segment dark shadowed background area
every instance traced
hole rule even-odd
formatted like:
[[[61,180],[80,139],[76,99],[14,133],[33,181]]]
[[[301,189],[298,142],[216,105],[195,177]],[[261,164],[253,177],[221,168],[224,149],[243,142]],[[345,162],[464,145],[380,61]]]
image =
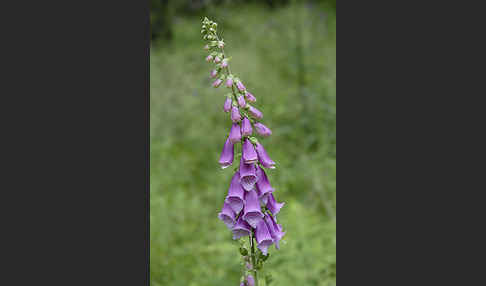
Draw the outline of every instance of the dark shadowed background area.
[[[225,51],[232,59],[230,63],[232,72],[240,77],[246,86],[258,99],[254,105],[264,113],[263,122],[273,130],[273,136],[261,140],[270,156],[277,164],[277,168],[267,172],[278,201],[287,202],[277,218],[286,232],[279,252],[272,246],[264,271],[273,277],[272,285],[284,286],[305,285],[336,285],[336,277],[336,22],[335,1],[188,1],[171,1],[151,0],[152,42],[150,60],[151,131],[150,270],[151,286],[238,286],[243,269],[237,243],[231,239],[231,233],[217,217],[227,192],[232,173],[232,168],[222,170],[217,161],[231,125],[230,116],[222,111],[226,87],[212,88],[209,75],[212,65],[203,60],[207,54],[202,48],[204,44],[200,33],[201,21],[205,16],[219,23],[218,30],[226,42]]]

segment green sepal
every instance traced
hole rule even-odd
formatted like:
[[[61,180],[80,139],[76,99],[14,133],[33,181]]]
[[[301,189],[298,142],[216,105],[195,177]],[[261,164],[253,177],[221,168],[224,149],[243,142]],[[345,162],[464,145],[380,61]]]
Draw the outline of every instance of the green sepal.
[[[250,141],[251,142],[254,144],[258,143],[258,139],[255,137],[252,136],[248,138]]]

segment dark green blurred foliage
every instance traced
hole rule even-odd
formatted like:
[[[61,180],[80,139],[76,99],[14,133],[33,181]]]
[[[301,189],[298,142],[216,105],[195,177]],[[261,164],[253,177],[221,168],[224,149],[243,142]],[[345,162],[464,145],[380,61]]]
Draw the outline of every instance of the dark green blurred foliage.
[[[169,4],[169,0],[151,0],[151,11],[150,15],[151,25],[151,31],[152,39],[155,40],[161,39],[167,41],[171,40],[173,36],[172,19],[173,17],[170,5]]]
[[[227,43],[225,50],[232,59],[231,68],[257,98],[255,106],[264,112],[263,122],[272,129],[274,135],[261,141],[277,165],[276,169],[267,172],[278,201],[287,202],[277,219],[286,232],[279,252],[272,247],[259,280],[261,286],[265,286],[266,276],[271,276],[272,285],[288,286],[293,285],[329,286],[336,284],[336,126],[336,33],[336,19],[334,7],[327,1],[293,1],[271,8],[263,1],[222,1],[218,4],[211,3],[200,9],[201,13],[178,10],[177,5],[187,5],[188,1],[171,2],[173,39],[169,46],[163,41],[154,41],[151,50],[151,178],[150,218],[151,246],[151,285],[190,286],[237,286],[243,269],[239,244],[231,239],[231,233],[217,217],[228,189],[233,168],[221,170],[217,162],[231,124],[228,115],[222,111],[226,88],[213,89],[208,75],[212,65],[203,61],[206,55],[200,33],[201,19],[206,16],[219,23],[218,29]]]
[[[250,4],[262,4],[262,8],[278,8],[283,7],[292,3],[326,4],[328,8],[335,11],[336,5],[336,0],[151,0],[151,15],[152,37],[153,40],[157,40],[161,39],[165,42],[171,40],[173,31],[172,26],[172,19],[177,15],[207,16],[215,10],[221,9],[223,7],[234,7],[235,5]]]

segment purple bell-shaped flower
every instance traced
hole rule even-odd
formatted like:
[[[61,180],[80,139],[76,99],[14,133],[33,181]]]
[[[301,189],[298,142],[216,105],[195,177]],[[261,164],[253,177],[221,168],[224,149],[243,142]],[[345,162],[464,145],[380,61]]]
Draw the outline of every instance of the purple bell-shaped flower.
[[[228,203],[225,202],[221,211],[218,215],[218,218],[224,222],[228,228],[232,229],[235,223],[235,214],[233,210]]]
[[[233,237],[234,240],[238,239],[244,236],[248,236],[251,232],[252,230],[250,225],[240,216],[236,223],[233,227],[232,229]]]
[[[233,175],[225,202],[231,207],[233,211],[237,214],[243,209],[244,205],[244,194],[245,192],[241,186],[241,185],[239,181],[240,174],[238,171]]]
[[[232,165],[234,157],[234,146],[229,137],[228,137],[223,147],[223,149],[220,156],[219,163],[220,164],[222,169],[224,169]]]
[[[262,212],[261,213],[260,201],[259,203],[257,192],[254,190],[252,190],[248,192],[245,192],[245,198],[243,218],[248,224],[254,228],[256,227],[258,223],[262,220],[264,216]]]
[[[255,235],[258,245],[257,245],[264,255],[268,255],[268,247],[273,244],[273,240],[269,231],[267,225],[264,220],[260,220],[256,228]]]

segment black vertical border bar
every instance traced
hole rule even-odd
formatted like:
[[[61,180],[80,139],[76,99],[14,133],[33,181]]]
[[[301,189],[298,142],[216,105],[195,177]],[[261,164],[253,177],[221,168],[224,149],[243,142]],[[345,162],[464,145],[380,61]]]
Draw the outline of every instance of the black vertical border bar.
[[[149,194],[150,162],[150,1],[101,1],[87,0],[70,3],[47,1],[13,3],[7,8],[0,9],[7,30],[2,35],[2,64],[0,68],[6,76],[0,85],[2,128],[1,164],[5,171],[0,182],[2,210],[5,218],[2,222],[2,262],[9,267],[0,276],[0,285],[26,285],[31,284],[52,285],[150,285],[150,198]]]
[[[146,148],[145,152],[146,160],[146,188],[145,192],[146,196],[146,215],[145,219],[146,223],[146,234],[145,232],[146,248],[145,252],[146,258],[146,285],[149,286],[150,284],[150,47],[151,31],[150,18],[151,0],[144,0],[148,2],[147,3],[145,14],[146,14],[145,31],[145,46],[146,72],[145,76],[146,84],[145,92],[146,136]]]

